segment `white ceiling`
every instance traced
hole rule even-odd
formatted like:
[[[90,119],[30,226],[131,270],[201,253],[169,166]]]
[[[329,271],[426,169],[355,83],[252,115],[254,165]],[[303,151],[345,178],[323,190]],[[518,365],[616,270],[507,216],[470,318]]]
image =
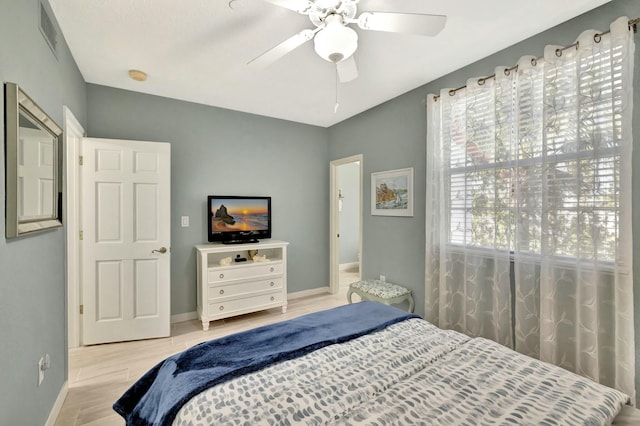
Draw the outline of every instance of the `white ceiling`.
[[[311,40],[263,70],[247,67],[247,62],[301,30],[315,28],[305,16],[260,0],[232,0],[232,9],[226,0],[49,0],[66,40],[84,78],[87,82],[326,127],[339,122],[605,3],[611,0],[431,0],[360,0],[358,14],[367,11],[393,11],[448,15],[448,20],[444,30],[436,38],[361,30],[355,26],[359,36],[359,46],[355,55],[359,68],[359,78],[338,86],[339,110],[334,113],[336,95],[335,66],[317,56]],[[128,77],[128,69],[140,69],[148,74],[147,82],[135,82]]]

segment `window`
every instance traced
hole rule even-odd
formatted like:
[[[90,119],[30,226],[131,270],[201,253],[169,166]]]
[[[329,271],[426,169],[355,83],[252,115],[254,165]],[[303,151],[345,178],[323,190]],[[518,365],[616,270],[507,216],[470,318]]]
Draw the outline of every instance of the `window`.
[[[615,59],[621,53],[619,47],[589,53],[583,56],[575,51],[571,60],[549,66],[540,61],[516,72],[504,71],[506,75],[497,81],[481,80],[481,84],[458,93],[443,108],[442,134],[445,141],[444,162],[448,166],[446,183],[449,196],[449,242],[454,245],[509,250],[538,254],[543,250],[552,255],[611,261],[615,258],[618,224],[620,189],[621,124],[622,62]]]
[[[444,90],[427,101],[427,168],[425,286],[425,318],[440,326],[491,339],[532,356],[634,395],[633,277],[631,270],[633,255],[631,213],[632,124],[634,41],[630,25],[637,23],[622,16],[611,24],[608,36],[589,30],[581,34],[576,45],[563,49],[547,45],[543,61],[524,56],[514,68],[497,68],[494,77],[469,80],[464,89],[453,91]]]

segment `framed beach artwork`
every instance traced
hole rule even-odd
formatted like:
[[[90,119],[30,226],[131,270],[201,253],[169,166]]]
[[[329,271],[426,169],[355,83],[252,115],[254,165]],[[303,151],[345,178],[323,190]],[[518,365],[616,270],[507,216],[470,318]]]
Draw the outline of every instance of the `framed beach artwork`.
[[[413,168],[407,168],[388,171],[371,173],[371,215],[397,216],[413,216]]]

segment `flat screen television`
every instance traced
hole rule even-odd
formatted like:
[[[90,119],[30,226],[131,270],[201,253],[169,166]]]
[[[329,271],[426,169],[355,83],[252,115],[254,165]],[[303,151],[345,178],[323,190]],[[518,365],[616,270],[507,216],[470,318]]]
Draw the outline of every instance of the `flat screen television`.
[[[263,196],[213,196],[209,195],[207,203],[208,217],[208,242],[221,242],[227,244],[235,244],[256,242],[260,239],[271,238],[271,197]]]

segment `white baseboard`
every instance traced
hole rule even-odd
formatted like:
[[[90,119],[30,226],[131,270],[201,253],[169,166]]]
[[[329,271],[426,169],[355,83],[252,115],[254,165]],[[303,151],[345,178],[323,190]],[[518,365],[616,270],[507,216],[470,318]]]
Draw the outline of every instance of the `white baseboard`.
[[[359,262],[356,261],[356,262],[345,263],[339,264],[339,270],[343,271],[347,271],[352,270],[357,271],[359,268]]]
[[[45,426],[54,426],[55,423],[61,411],[63,404],[68,393],[68,383],[69,382],[65,381],[60,391],[52,408],[45,424]]]
[[[196,310],[191,312],[184,313],[173,315],[171,317],[171,321],[170,319],[171,324],[181,322],[193,320],[198,318]]]
[[[328,286],[324,286],[326,287],[321,287],[313,289],[301,291],[290,293],[287,294],[287,299],[289,300],[301,298],[319,294],[330,293],[330,287]]]

